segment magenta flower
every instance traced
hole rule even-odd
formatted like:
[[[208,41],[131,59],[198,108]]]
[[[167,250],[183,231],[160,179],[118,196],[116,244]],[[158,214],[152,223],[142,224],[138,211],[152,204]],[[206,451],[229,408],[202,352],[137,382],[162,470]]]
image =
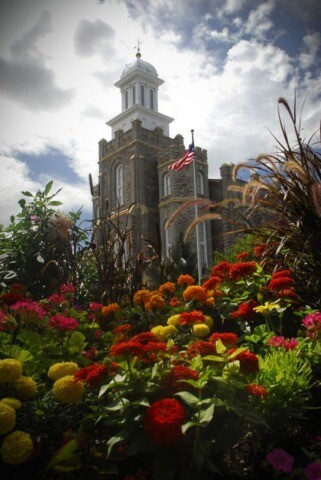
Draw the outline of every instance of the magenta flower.
[[[273,336],[267,341],[267,345],[272,346],[277,348],[278,347],[282,346],[284,344],[285,338],[282,336]]]
[[[40,306],[38,302],[29,300],[21,300],[10,306],[10,309],[25,318],[41,320],[46,313],[46,311]]]
[[[58,330],[65,331],[71,331],[75,330],[78,326],[78,322],[75,318],[71,317],[66,317],[60,314],[55,314],[57,315],[52,316],[49,321],[49,326]]]
[[[294,338],[289,339],[291,340],[285,340],[283,345],[286,350],[292,350],[296,348],[299,344],[298,340]]]
[[[68,284],[61,285],[59,289],[62,294],[73,293],[74,293],[76,289],[75,288],[71,283],[66,283]]]
[[[307,330],[309,335],[313,338],[317,337],[318,336],[318,332],[321,332],[321,314],[320,312],[317,312],[310,314],[305,317],[302,322],[302,324]]]
[[[317,461],[310,464],[305,468],[304,473],[307,479],[308,480],[321,480],[321,463]]]
[[[89,306],[89,308],[91,312],[95,312],[99,310],[101,310],[101,309],[103,305],[99,303],[95,302],[91,302]]]
[[[268,462],[275,470],[284,472],[289,473],[292,471],[294,462],[294,458],[285,451],[284,450],[279,448],[275,448],[267,454],[266,458]]]

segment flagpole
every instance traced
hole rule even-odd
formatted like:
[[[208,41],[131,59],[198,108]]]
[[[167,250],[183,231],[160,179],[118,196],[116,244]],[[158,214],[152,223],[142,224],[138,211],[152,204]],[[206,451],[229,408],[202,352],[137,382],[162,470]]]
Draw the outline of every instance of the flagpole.
[[[197,257],[198,279],[199,286],[201,282],[202,272],[200,253],[199,232],[199,224],[196,224],[196,237]],[[197,193],[196,172],[196,159],[194,154],[193,167],[193,174],[194,194],[194,198],[197,199]],[[196,203],[195,206],[195,221],[198,217],[198,207]],[[192,138],[192,143],[195,148],[194,139],[194,131],[192,128],[191,132]]]

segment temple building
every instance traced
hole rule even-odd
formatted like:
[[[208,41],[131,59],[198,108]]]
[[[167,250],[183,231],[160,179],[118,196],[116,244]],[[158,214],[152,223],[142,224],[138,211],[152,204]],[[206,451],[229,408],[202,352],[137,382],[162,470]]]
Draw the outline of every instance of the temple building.
[[[232,195],[227,189],[232,182],[233,164],[221,166],[221,179],[208,179],[207,150],[195,145],[195,155],[192,163],[178,172],[167,168],[184,155],[186,150],[183,137],[179,134],[172,138],[169,129],[170,123],[175,119],[159,111],[158,92],[164,82],[159,76],[154,66],[142,59],[138,48],[135,60],[126,66],[115,86],[120,90],[121,104],[121,112],[106,123],[112,130],[112,138],[109,142],[103,139],[99,142],[99,183],[95,190],[99,192],[94,203],[94,216],[105,215],[107,207],[110,215],[119,218],[129,228],[131,253],[136,255],[144,249],[147,244],[153,245],[163,258],[169,257],[171,249],[180,232],[184,233],[196,216],[209,213],[208,208],[195,210],[195,205],[183,210],[168,229],[164,227],[166,223],[176,210],[184,204],[196,198],[203,199],[205,203],[222,201]],[[224,220],[204,221],[192,230],[188,240],[192,248],[198,252],[199,261],[203,273],[211,265],[214,249],[222,250],[232,242],[231,235],[225,235],[232,228],[230,223]]]

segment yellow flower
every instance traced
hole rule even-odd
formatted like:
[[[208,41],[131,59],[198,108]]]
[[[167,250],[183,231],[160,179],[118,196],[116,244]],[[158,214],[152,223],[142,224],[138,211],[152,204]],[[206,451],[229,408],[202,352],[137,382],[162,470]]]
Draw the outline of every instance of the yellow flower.
[[[15,385],[16,391],[19,397],[23,399],[31,399],[35,397],[37,393],[37,385],[36,383],[31,377],[21,376],[19,380],[17,381]]]
[[[61,362],[61,363],[57,363],[52,365],[49,369],[48,372],[48,376],[51,380],[55,381],[67,375],[73,375],[79,368],[76,362]]]
[[[15,426],[16,420],[16,415],[15,410],[11,407],[5,404],[0,402],[0,435],[4,435],[11,431]]]
[[[168,326],[163,326],[159,325],[152,328],[151,331],[157,337],[159,341],[164,341],[168,340],[171,336],[177,332],[177,330],[174,326],[170,325]]]
[[[5,437],[2,444],[0,453],[2,458],[4,462],[13,465],[19,465],[29,459],[33,451],[33,443],[30,434],[17,430]]]
[[[213,324],[213,318],[211,316],[205,315],[205,322],[204,322],[209,328],[210,329],[212,328]]]
[[[22,364],[18,360],[12,359],[3,359],[5,360],[0,360],[0,383],[9,382],[13,383],[14,382],[15,382],[21,377],[22,373]]]
[[[180,316],[180,314],[175,314],[177,315],[173,315],[168,318],[167,323],[170,326],[176,326],[178,322],[178,320]]]
[[[82,396],[84,392],[84,386],[83,382],[79,381],[75,382],[73,375],[68,375],[55,381],[53,387],[53,391],[54,395],[60,402],[69,404],[77,402]]]
[[[9,406],[15,410],[17,410],[21,408],[22,404],[21,404],[20,400],[19,400],[15,398],[10,397],[6,397],[6,398],[1,399],[0,404],[4,404]]]
[[[278,304],[275,303],[265,302],[264,305],[260,305],[256,307],[253,308],[253,310],[259,313],[265,314],[278,308]]]
[[[193,334],[198,337],[201,338],[203,338],[209,336],[210,332],[210,331],[209,327],[205,324],[203,323],[199,323],[201,324],[194,324],[193,327]]]

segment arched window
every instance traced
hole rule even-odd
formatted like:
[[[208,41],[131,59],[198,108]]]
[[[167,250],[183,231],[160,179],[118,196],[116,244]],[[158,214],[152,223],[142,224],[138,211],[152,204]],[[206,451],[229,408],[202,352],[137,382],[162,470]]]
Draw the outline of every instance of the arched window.
[[[173,236],[172,227],[169,227],[169,228],[165,230],[165,253],[166,257],[169,257],[170,255],[170,251],[172,244],[172,238]]]
[[[126,91],[125,94],[125,109],[128,109],[129,104],[128,97],[128,91]]]
[[[171,194],[171,180],[169,172],[164,175],[164,196],[167,196]]]
[[[206,267],[208,262],[207,261],[207,250],[206,233],[206,229],[205,222],[203,222],[198,225],[199,250],[201,263],[202,267]]]
[[[150,93],[150,109],[154,110],[154,92],[151,88]]]
[[[143,85],[141,85],[141,105],[144,106],[145,106],[145,89]]]
[[[116,204],[121,205],[124,203],[123,194],[123,164],[122,166],[121,164],[117,166],[116,173]]]
[[[203,177],[202,173],[198,172],[197,171],[196,178],[196,190],[198,194],[204,194],[204,184]]]
[[[136,89],[135,84],[132,88],[132,100],[133,106],[136,102]]]

